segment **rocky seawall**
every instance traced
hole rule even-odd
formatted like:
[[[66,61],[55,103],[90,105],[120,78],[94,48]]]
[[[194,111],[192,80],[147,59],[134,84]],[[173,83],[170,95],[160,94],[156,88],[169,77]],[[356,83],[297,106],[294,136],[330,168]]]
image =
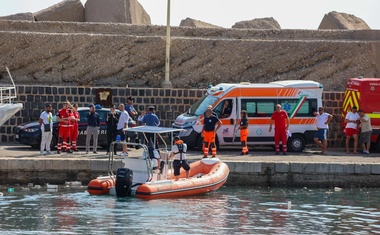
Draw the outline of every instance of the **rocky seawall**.
[[[172,27],[171,34],[171,50],[170,79],[174,88],[204,88],[210,83],[215,84],[223,82],[266,82],[291,79],[312,80],[321,82],[327,91],[342,91],[347,78],[359,76],[368,77],[378,77],[380,70],[380,30],[274,30]],[[4,66],[9,66],[16,84],[67,85],[89,86],[136,87],[159,87],[165,76],[165,40],[166,26],[144,26],[110,23],[40,22],[0,20],[0,82],[8,81]]]

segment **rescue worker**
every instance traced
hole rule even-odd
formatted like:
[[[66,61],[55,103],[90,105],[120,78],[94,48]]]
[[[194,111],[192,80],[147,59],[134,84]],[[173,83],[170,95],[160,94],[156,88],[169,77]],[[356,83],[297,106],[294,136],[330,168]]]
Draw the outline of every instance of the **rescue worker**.
[[[72,125],[71,130],[70,136],[71,144],[71,150],[76,152],[78,151],[76,143],[77,143],[78,133],[78,123],[80,120],[80,115],[78,111],[78,106],[77,104],[73,104],[72,107],[72,113],[71,120],[70,120]]]
[[[212,112],[211,108],[206,110],[206,114],[204,117],[203,123],[202,134],[201,134],[204,140],[204,145],[203,150],[204,148],[204,154],[203,158],[208,158],[209,147],[210,148],[211,146],[212,152],[212,157],[216,157],[215,135],[218,129],[221,127],[222,123],[219,119],[219,118],[213,115],[212,116]]]
[[[59,123],[59,130],[57,148],[57,154],[61,154],[61,151],[66,150],[69,143],[70,134],[70,130],[71,128],[69,122],[69,117],[67,109],[69,104],[65,103],[62,105],[62,109],[59,110],[56,116]]]
[[[290,120],[288,116],[286,111],[282,110],[282,108],[280,104],[275,105],[275,110],[273,113],[271,117],[270,122],[269,132],[271,132],[273,123],[274,120],[275,124],[275,130],[274,139],[275,143],[276,155],[279,155],[280,149],[280,140],[282,143],[282,147],[283,155],[287,155],[287,132],[290,124]]]
[[[241,155],[248,154],[249,152],[247,144],[248,132],[248,123],[247,114],[246,110],[242,110],[241,113],[241,117],[240,124],[238,128],[240,131],[240,139],[242,146],[242,150]]]
[[[187,145],[181,140],[179,136],[175,136],[177,137],[174,137],[174,144],[172,148],[172,151],[169,156],[169,160],[174,158],[173,165],[175,180],[176,181],[180,180],[179,179],[181,166],[186,172],[186,178],[189,178],[190,168],[190,166],[187,161],[186,158]]]

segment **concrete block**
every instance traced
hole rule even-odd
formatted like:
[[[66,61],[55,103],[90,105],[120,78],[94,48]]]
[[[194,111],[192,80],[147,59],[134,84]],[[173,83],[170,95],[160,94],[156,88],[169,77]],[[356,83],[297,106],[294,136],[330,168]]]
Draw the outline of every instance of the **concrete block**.
[[[230,173],[231,172],[235,172],[235,163],[237,162],[229,162],[225,161],[225,162],[229,168]]]
[[[69,162],[72,160],[61,159],[63,160],[47,160],[46,163],[46,170],[55,170],[70,169],[69,166]]]
[[[311,173],[315,173],[316,171],[316,166],[320,164],[317,163],[311,163],[307,164],[304,164],[304,173],[310,174]]]
[[[353,173],[360,174],[369,174],[367,175],[371,174],[371,164],[355,164],[355,172]]]
[[[262,171],[262,164],[260,163],[254,162],[253,164],[253,168],[252,172],[257,173],[261,173]]]
[[[318,173],[329,173],[330,165],[329,163],[318,163],[320,164],[316,164],[315,167],[315,172]]]
[[[8,168],[8,159],[2,159],[1,162],[0,166],[0,170],[7,170]]]
[[[351,174],[355,172],[355,164],[347,164],[341,163],[343,164],[337,163],[331,163],[330,166],[330,173],[332,174],[336,174],[347,173]]]
[[[80,22],[84,22],[85,20],[85,12],[84,7],[80,0],[65,0],[53,5],[34,14],[36,21],[65,21]]]
[[[371,169],[371,174],[380,174],[380,164],[372,164]]]
[[[288,163],[276,163],[274,167],[276,173],[288,173],[290,170],[290,164]]]
[[[86,170],[90,169],[90,162],[87,160],[72,160],[68,162],[68,169],[73,170]]]
[[[44,171],[45,169],[45,160],[33,159],[9,159],[8,162],[8,170],[16,170],[20,169],[27,170],[33,170]]]
[[[290,163],[290,171],[294,173],[300,173],[304,172],[304,168],[303,163]]]
[[[235,165],[235,172],[238,173],[247,173],[252,172],[255,170],[253,169],[254,163],[250,162],[237,162]],[[260,169],[261,171],[261,168]]]
[[[108,169],[108,159],[107,161],[103,160],[90,160],[90,171],[107,171]]]

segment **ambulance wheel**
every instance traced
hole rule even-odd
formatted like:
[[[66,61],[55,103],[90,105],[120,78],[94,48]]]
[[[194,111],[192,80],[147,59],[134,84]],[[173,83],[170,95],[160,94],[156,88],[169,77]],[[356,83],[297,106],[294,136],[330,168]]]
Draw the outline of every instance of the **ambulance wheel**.
[[[294,134],[288,139],[287,143],[288,151],[293,152],[301,152],[305,149],[306,145],[306,143],[305,139],[302,135],[298,134]]]

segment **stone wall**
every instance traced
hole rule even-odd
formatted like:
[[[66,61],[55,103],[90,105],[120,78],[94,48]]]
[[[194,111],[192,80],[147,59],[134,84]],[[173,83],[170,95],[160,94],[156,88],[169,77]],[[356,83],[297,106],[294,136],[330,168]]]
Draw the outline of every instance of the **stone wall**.
[[[22,123],[38,120],[40,114],[45,108],[45,103],[51,103],[53,108],[54,113],[60,108],[62,103],[68,100],[73,103],[78,103],[79,107],[87,106],[88,104],[96,102],[96,91],[99,87],[55,86],[28,86],[24,85],[17,86],[18,98],[18,102],[24,103],[24,108],[2,126],[0,128],[1,142],[14,142],[14,130],[16,126]],[[191,105],[204,95],[206,90],[200,89],[174,89],[152,88],[122,88],[112,87],[112,102],[116,104],[120,103],[126,103],[126,99],[129,95],[135,97],[135,108],[139,111],[143,111],[148,105],[152,105],[156,106],[156,113],[161,121],[161,125],[165,127],[170,127],[178,115],[189,109]],[[342,135],[340,130],[341,112],[343,97],[343,92],[323,92],[323,101],[326,111],[335,116],[330,126],[329,139],[329,146],[339,147],[343,146]]]

